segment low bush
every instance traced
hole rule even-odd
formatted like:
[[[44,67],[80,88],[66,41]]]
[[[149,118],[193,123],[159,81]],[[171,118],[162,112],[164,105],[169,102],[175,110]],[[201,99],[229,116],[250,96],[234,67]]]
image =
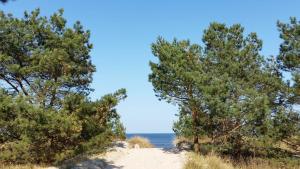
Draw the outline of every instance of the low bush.
[[[147,138],[139,137],[140,136],[137,136],[133,137],[127,140],[129,144],[130,149],[131,148],[132,148],[136,147],[134,146],[137,145],[141,148],[152,148],[154,147]]]
[[[113,141],[119,137],[124,137],[124,132],[118,115],[115,108],[119,101],[125,97],[125,90],[121,90],[113,94],[106,95],[99,100],[94,102],[88,100],[83,96],[71,95],[63,101],[62,108],[58,109],[45,109],[27,102],[25,97],[18,96],[12,97],[4,92],[0,92],[0,163],[27,164],[27,163],[40,164],[44,163],[49,164],[56,164],[82,153],[95,153],[105,151]]]

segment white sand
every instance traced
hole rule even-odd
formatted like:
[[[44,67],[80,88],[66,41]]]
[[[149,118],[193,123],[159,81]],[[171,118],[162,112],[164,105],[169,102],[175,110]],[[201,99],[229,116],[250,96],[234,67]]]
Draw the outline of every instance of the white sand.
[[[112,148],[107,153],[103,154],[95,155],[86,160],[82,161],[78,161],[78,163],[73,164],[67,168],[76,169],[182,169],[185,161],[186,152],[180,152],[175,149],[169,149],[169,150],[157,148],[134,148],[132,149],[128,148],[128,143],[124,142],[119,142]],[[59,169],[56,167],[51,167],[50,169]]]
[[[119,149],[118,151],[114,152],[108,153],[105,158],[108,165],[104,168],[107,169],[182,169],[185,159],[185,153],[183,152],[178,152],[171,150],[167,150],[156,148],[146,148],[134,149],[130,149],[124,148],[126,149]]]

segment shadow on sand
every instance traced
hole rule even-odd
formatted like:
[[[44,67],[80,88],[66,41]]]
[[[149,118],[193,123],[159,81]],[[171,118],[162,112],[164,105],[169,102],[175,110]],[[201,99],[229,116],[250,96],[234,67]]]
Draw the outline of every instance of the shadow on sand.
[[[124,167],[122,166],[118,166],[114,165],[110,162],[105,162],[106,164],[104,168],[102,169],[121,169]]]
[[[179,148],[163,148],[161,149],[165,152],[163,153],[174,154],[179,154],[183,151],[178,149]]]
[[[65,165],[58,168],[60,169],[121,169],[124,167],[122,166],[117,166],[108,161],[105,160],[100,158],[94,158],[96,159],[91,159],[83,161],[84,162],[78,162],[80,163]]]

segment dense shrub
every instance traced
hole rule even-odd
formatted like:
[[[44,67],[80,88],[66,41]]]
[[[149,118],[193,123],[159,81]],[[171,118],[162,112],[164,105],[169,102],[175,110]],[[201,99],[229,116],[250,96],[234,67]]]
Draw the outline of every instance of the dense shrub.
[[[112,95],[105,96],[104,99],[94,102],[84,102],[71,112],[65,109],[57,110],[45,110],[26,102],[25,98],[21,96],[12,97],[2,92],[0,96],[0,104],[3,110],[0,111],[1,147],[0,159],[7,162],[49,162],[60,161],[83,152],[90,152],[103,151],[109,145],[113,138],[118,138],[120,134],[119,128],[120,124],[119,118],[114,108],[117,103],[120,96],[124,97],[123,90]],[[86,108],[90,109],[87,115]],[[87,103],[88,107],[84,108]],[[107,103],[108,97],[110,101]],[[91,113],[93,108],[95,111]],[[105,106],[109,107],[104,109]],[[118,131],[116,134],[116,128]]]

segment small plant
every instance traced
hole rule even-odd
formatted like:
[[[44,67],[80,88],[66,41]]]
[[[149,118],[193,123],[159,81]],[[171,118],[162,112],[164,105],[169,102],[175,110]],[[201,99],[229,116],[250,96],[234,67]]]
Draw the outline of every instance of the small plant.
[[[137,146],[138,144],[139,148],[152,148],[154,147],[147,138],[139,137],[140,136],[136,136],[134,137],[133,137],[127,140],[129,144],[130,149],[131,148],[134,148],[136,144]]]

